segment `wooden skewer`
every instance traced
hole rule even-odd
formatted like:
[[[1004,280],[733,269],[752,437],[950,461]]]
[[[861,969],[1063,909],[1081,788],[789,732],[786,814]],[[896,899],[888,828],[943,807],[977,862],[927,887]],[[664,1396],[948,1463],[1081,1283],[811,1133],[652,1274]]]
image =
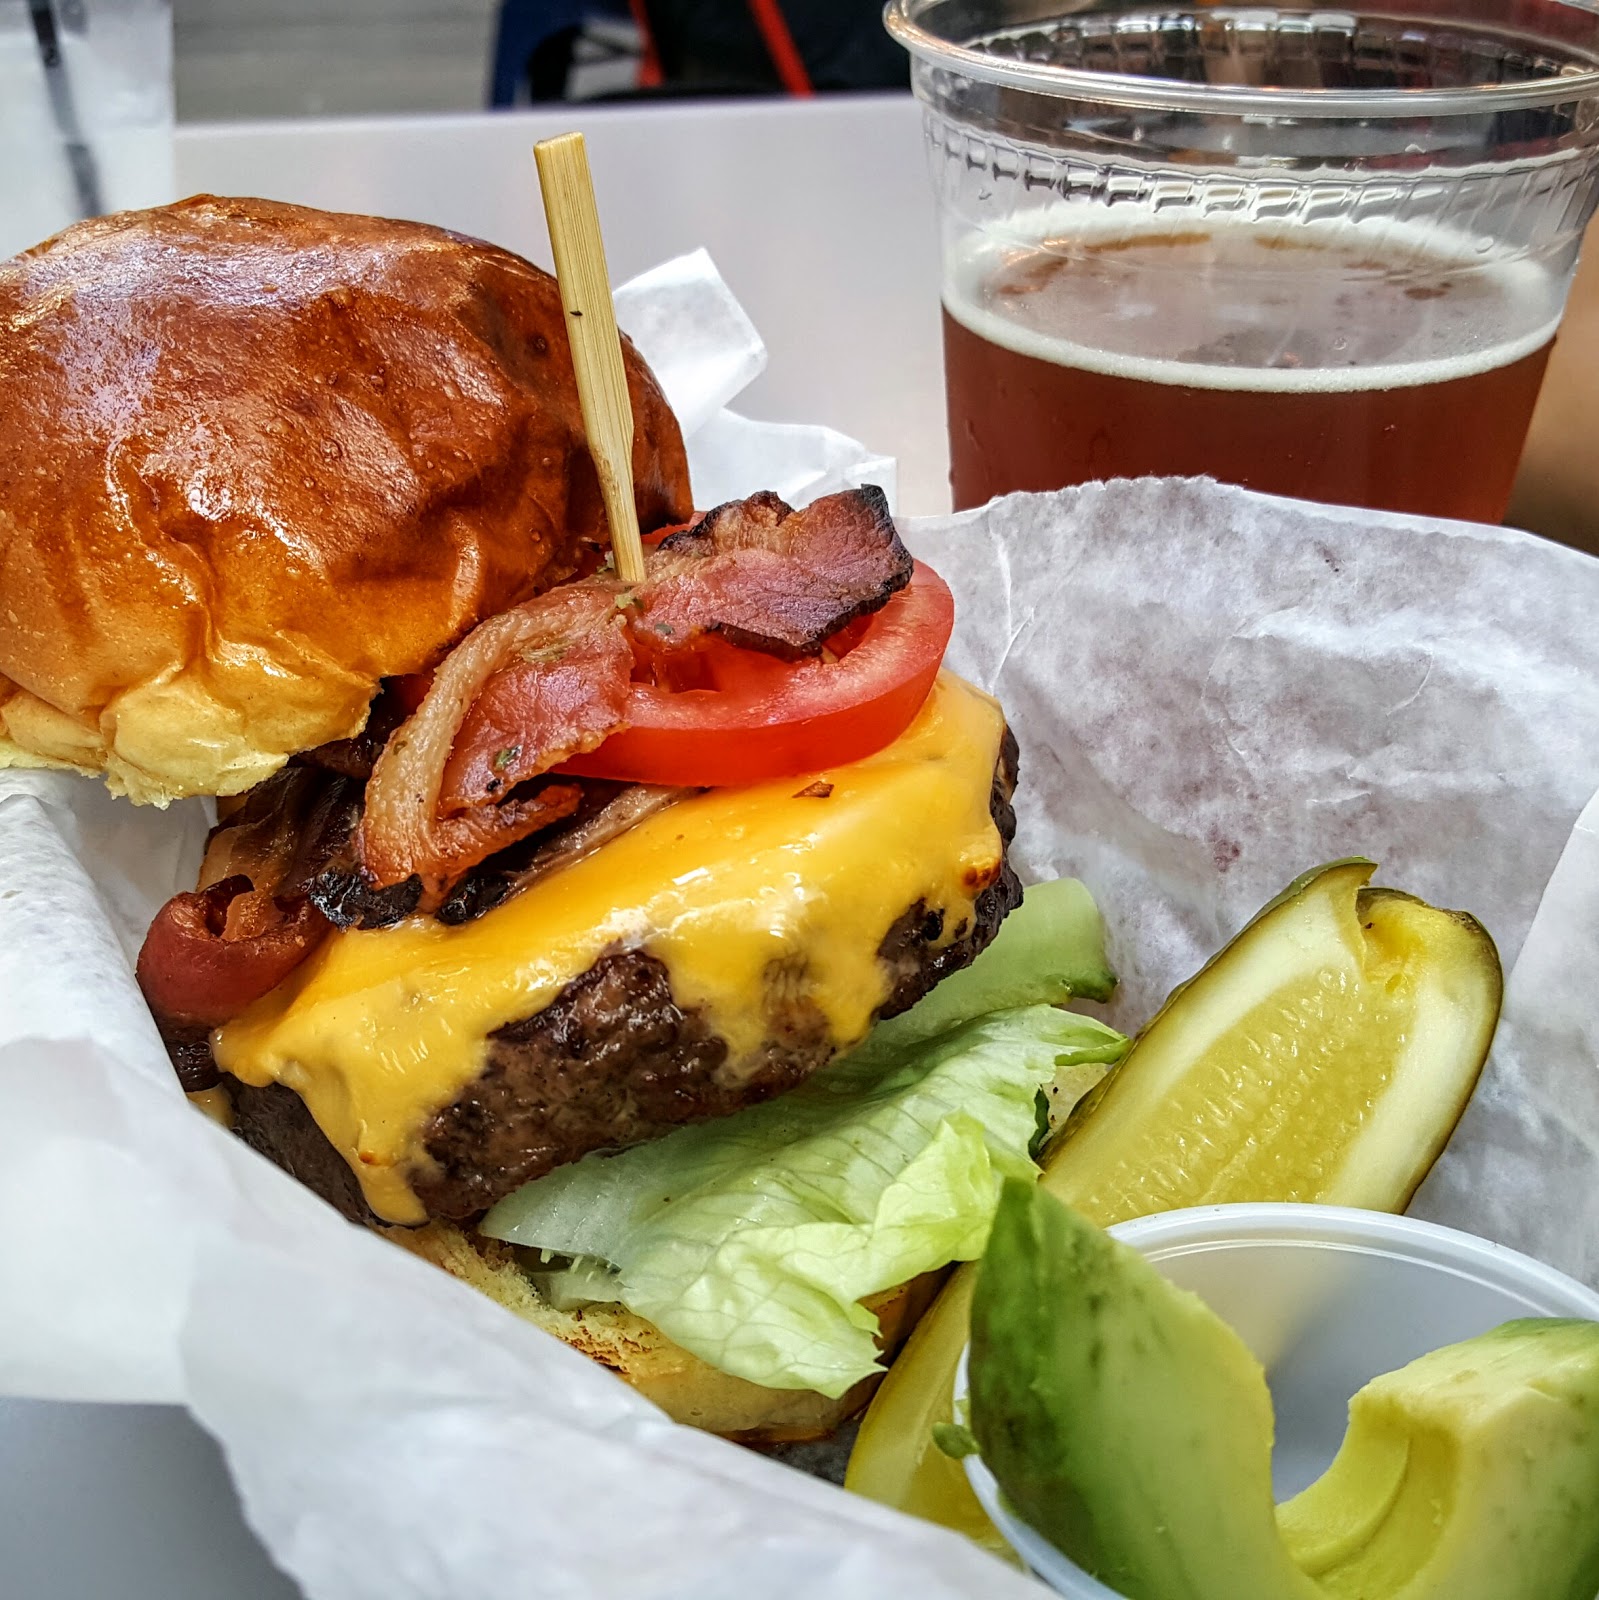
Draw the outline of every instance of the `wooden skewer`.
[[[582,134],[574,132],[536,143],[534,151],[554,256],[589,450],[597,471],[609,525],[616,570],[624,582],[635,584],[645,581],[644,557],[637,517],[631,464],[634,425],[593,187]]]

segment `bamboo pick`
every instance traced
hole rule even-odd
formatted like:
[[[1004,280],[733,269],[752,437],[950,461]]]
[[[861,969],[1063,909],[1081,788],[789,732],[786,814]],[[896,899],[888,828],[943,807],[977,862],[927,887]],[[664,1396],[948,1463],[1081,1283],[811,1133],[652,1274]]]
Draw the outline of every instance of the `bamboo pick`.
[[[556,267],[589,450],[597,471],[608,521],[616,570],[624,582],[635,584],[645,581],[644,557],[637,518],[631,463],[634,425],[596,205],[583,135],[573,132],[536,143],[534,151]]]

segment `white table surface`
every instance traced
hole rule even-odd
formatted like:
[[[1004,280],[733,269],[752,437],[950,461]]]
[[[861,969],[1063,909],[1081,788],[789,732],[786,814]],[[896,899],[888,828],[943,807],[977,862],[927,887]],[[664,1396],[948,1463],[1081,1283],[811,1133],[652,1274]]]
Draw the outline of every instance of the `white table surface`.
[[[173,1407],[60,1404],[0,1399],[0,1593],[8,1600],[299,1600],[300,1590],[274,1566],[243,1521],[220,1451],[184,1412]]]
[[[485,237],[549,265],[530,152],[534,140],[575,126],[586,134],[615,279],[705,244],[768,341],[771,365],[740,403],[750,416],[828,423],[900,459],[900,508],[913,514],[948,509],[935,232],[915,105],[906,95],[805,103],[678,105],[452,117],[190,126],[176,134],[179,191],[245,194],[429,221]],[[299,1590],[272,1565],[244,1523],[216,1445],[180,1411],[164,1407],[71,1405],[0,1399],[0,1594],[7,1600],[294,1600]]]
[[[586,136],[613,280],[618,282],[672,255],[705,245],[769,344],[769,369],[737,402],[740,409],[766,420],[826,423],[900,460],[899,509],[912,515],[949,509],[941,360],[936,226],[916,104],[907,94],[814,100],[623,106],[457,116],[192,126],[178,130],[176,164],[180,192],[227,192],[426,221],[480,236],[551,265],[531,156],[533,141],[575,128]]]

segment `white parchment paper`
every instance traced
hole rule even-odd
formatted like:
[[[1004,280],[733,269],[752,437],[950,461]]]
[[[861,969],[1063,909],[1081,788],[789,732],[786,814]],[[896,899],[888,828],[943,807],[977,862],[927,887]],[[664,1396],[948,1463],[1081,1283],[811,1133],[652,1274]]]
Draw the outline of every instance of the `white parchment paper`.
[[[133,983],[129,959],[160,900],[191,881],[207,821],[200,804],[141,812],[61,774],[0,774],[0,1389],[37,1397],[185,1402],[223,1444],[251,1523],[314,1600],[596,1595],[734,1597],[1020,1596],[1038,1591],[962,1542],[670,1422],[604,1372],[388,1243],[354,1228],[185,1104]],[[954,663],[1002,695],[1024,750],[1017,859],[1028,876],[1075,871],[1099,896],[1124,982],[1115,1015],[1130,1025],[1293,875],[1318,861],[1355,852],[1377,858],[1385,881],[1482,916],[1514,971],[1502,1037],[1483,1091],[1422,1199],[1431,1215],[1505,1239],[1596,1280],[1599,1227],[1599,809],[1573,829],[1599,778],[1599,563],[1503,531],[1327,510],[1200,484],[1150,481],[1000,502],[985,512],[909,525],[908,540],[952,582],[960,608]],[[700,503],[772,485],[797,497],[883,470],[869,452],[820,429],[772,433],[720,409],[760,364],[759,340],[701,264],[672,264],[621,309],[684,415],[700,423],[690,443]]]
[[[717,273],[704,249],[662,264],[615,291],[616,318],[651,365],[673,405],[687,440],[696,503],[703,509],[766,487],[797,507],[830,492],[869,483],[882,488],[893,506],[896,483],[895,463],[834,430],[819,426],[756,422],[728,409],[729,402],[766,367],[766,350],[757,331]]]
[[[1599,561],[1508,529],[1359,512],[1262,497],[1209,483],[1142,480],[1001,501],[982,512],[910,525],[917,551],[952,576],[961,609],[952,661],[1001,696],[1023,745],[1017,860],[1025,877],[1078,874],[1099,897],[1121,986],[1110,1016],[1129,1029],[1300,870],[1358,853],[1379,861],[1378,881],[1478,915],[1495,938],[1510,979],[1499,1039],[1474,1104],[1411,1211],[1521,1248],[1599,1287],[1599,798],[1599,704]]]

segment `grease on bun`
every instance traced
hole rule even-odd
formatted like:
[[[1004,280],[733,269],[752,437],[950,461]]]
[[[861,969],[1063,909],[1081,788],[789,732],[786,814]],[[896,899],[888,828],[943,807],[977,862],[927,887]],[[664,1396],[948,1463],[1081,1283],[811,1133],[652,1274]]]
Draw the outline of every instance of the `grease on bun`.
[[[474,624],[569,575],[604,533],[604,511],[587,449],[555,280],[507,252],[436,228],[257,201],[197,197],[178,205],[83,222],[0,268],[0,766],[56,765],[104,775],[112,790],[157,805],[185,795],[239,793],[268,777],[296,753],[360,731],[381,678],[427,669]],[[634,473],[643,526],[682,521],[691,509],[681,433],[648,368],[623,341],[636,425]]]

